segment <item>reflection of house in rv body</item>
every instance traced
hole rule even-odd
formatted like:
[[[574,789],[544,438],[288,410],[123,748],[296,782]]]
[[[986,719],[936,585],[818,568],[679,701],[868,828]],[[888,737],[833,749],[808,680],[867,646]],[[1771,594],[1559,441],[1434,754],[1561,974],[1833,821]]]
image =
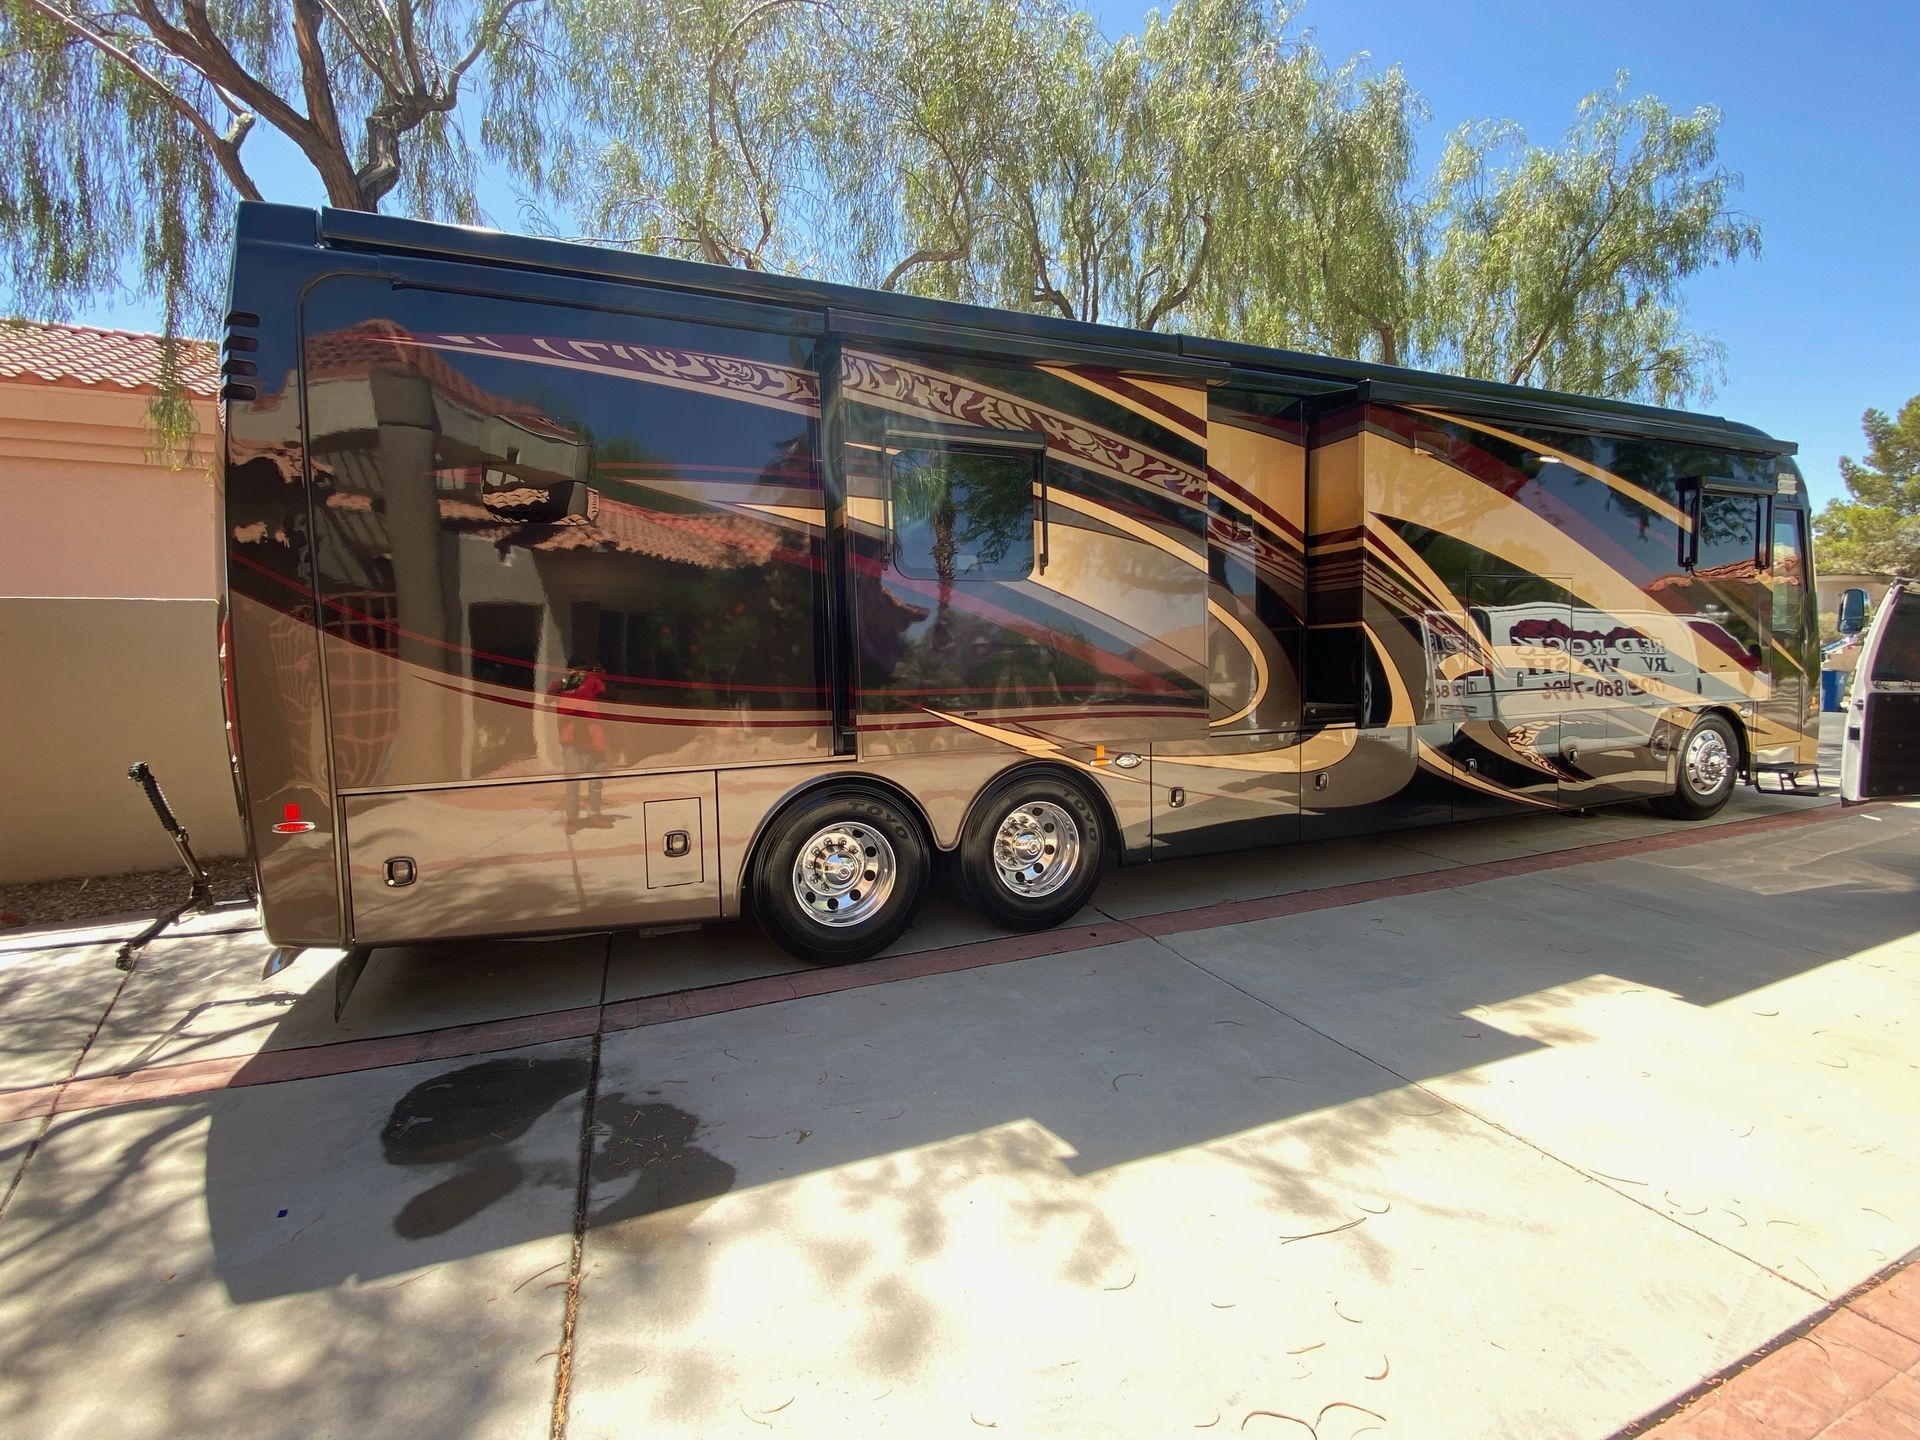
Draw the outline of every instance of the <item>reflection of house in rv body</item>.
[[[619,486],[622,472],[647,473],[645,461],[597,463],[593,437],[583,426],[482,389],[397,324],[375,320],[316,338],[307,345],[310,446],[320,522],[339,568],[356,581],[329,604],[326,630],[353,643],[340,657],[356,673],[352,699],[342,706],[341,677],[334,676],[336,743],[362,752],[342,767],[371,781],[401,724],[394,668],[365,660],[423,647],[463,651],[475,679],[503,689],[546,692],[576,660],[608,670],[611,696],[625,699],[629,630],[644,623],[649,596],[633,593],[631,608],[619,609],[620,556],[639,556],[704,570],[766,563],[779,542],[776,531],[749,516],[680,513],[608,495],[595,481]],[[476,768],[500,775],[551,768],[558,758],[554,727],[535,724],[543,709],[482,705],[470,730]],[[397,515],[381,475],[428,471],[435,477],[432,515]],[[483,600],[460,601],[457,579],[477,549],[490,549],[497,571]],[[544,558],[561,552],[605,554],[611,563],[598,575],[574,565],[559,574]]]

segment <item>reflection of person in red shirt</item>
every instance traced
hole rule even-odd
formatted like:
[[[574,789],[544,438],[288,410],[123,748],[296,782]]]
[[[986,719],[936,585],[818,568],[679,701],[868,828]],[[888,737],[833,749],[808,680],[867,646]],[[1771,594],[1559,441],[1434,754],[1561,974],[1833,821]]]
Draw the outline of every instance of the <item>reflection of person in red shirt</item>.
[[[583,774],[589,813],[584,824],[594,828],[612,823],[602,815],[602,782],[597,773],[603,764],[608,747],[604,724],[594,703],[607,695],[608,688],[602,668],[571,659],[566,674],[547,689],[549,694],[558,698],[559,738],[568,775],[563,799],[569,833],[581,826],[579,806]]]

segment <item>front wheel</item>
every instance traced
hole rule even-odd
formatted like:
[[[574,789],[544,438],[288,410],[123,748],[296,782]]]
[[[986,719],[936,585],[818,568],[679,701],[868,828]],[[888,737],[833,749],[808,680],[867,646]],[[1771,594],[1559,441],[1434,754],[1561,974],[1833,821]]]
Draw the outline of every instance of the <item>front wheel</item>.
[[[808,797],[778,818],[766,837],[750,885],[751,908],[765,932],[790,953],[816,963],[837,964],[868,958],[895,941],[911,922],[924,892],[929,868],[928,850],[917,826],[896,804],[861,790],[832,790]]]
[[[1035,932],[1068,920],[1084,906],[1100,880],[1107,842],[1101,816],[1079,786],[1050,775],[1016,777],[995,787],[976,808],[961,839],[955,872],[963,898],[984,918],[1010,930]]]
[[[1730,798],[1736,777],[1738,746],[1732,726],[1720,715],[1701,716],[1688,732],[1679,749],[1675,792],[1649,802],[1657,813],[1675,819],[1698,820],[1714,816]]]

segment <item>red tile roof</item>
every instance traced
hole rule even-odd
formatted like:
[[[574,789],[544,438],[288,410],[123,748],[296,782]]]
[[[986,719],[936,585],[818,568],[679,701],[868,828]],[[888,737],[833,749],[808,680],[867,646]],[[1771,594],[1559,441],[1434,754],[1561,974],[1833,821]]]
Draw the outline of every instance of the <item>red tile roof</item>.
[[[161,337],[151,334],[42,322],[0,320],[0,381],[118,390],[133,393],[153,393],[158,385]],[[215,347],[210,341],[181,341],[183,380],[190,395],[212,399],[219,387]]]

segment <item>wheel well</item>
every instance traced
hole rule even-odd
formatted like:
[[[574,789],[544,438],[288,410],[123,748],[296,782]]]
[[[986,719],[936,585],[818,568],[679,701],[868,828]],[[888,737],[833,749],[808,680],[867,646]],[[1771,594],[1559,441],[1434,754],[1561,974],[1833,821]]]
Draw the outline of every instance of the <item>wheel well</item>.
[[[1110,800],[1102,786],[1068,767],[1043,761],[1016,765],[994,776],[975,796],[969,805],[961,826],[963,835],[985,797],[1014,778],[1030,776],[1047,776],[1071,785],[1086,795],[1100,817],[1108,849],[1115,858],[1119,856],[1122,844],[1121,831]]]
[[[1701,716],[1714,715],[1726,721],[1733,732],[1737,749],[1737,771],[1751,775],[1751,746],[1745,723],[1737,712],[1725,706],[1715,705],[1698,712]]]
[[[743,912],[750,887],[749,881],[769,835],[785,813],[823,790],[864,790],[899,805],[918,830],[929,855],[938,854],[931,826],[922,808],[912,795],[896,784],[875,776],[841,773],[818,777],[804,784],[785,797],[763,817],[747,849],[739,874],[739,895]]]

